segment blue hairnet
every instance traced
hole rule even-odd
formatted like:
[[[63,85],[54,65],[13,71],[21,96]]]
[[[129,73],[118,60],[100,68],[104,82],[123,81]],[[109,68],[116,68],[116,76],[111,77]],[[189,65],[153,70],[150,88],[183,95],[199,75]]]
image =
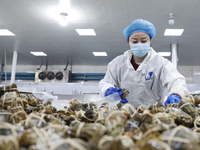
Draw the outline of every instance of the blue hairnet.
[[[135,20],[128,26],[123,30],[123,33],[126,39],[128,39],[130,35],[136,32],[142,32],[147,33],[150,37],[152,40],[155,36],[156,32],[156,30],[153,24],[148,21],[141,19],[137,19]]]

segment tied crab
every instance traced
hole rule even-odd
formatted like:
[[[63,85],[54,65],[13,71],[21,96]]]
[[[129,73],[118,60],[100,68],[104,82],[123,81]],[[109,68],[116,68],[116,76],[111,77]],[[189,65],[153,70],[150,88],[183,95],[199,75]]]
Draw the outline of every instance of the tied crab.
[[[80,138],[86,141],[91,141],[96,142],[103,136],[106,131],[106,130],[105,126],[102,125],[98,123],[77,123],[73,125],[70,125],[70,127],[68,131],[67,130],[68,135],[72,138]]]
[[[19,145],[17,137],[17,133],[16,131],[11,124],[2,122],[0,122],[0,149],[5,150],[3,149],[8,150],[17,150],[19,149]]]
[[[123,112],[119,111],[115,111],[111,112],[106,118],[105,121],[105,125],[107,129],[107,134],[112,136],[116,136],[121,135],[124,131],[125,126],[126,128],[127,121],[127,117]]]
[[[96,110],[97,108],[97,106],[93,103],[83,103],[79,100],[75,98],[71,100],[70,103],[69,111],[75,111],[84,110],[82,111],[91,110]]]
[[[7,110],[1,109],[0,110],[0,122],[10,122],[10,116],[13,114]]]
[[[126,135],[115,137],[110,136],[106,135],[104,135],[98,143],[98,149],[101,150],[135,150],[135,144],[130,137]]]
[[[178,125],[183,125],[187,127],[191,127],[193,122],[193,120],[191,116],[184,112],[180,109],[172,107],[168,107],[166,110],[166,111],[171,117],[175,119],[175,123]]]
[[[160,139],[156,138],[152,139],[151,138],[149,139],[142,139],[141,142],[140,141],[137,145],[137,148],[134,150],[171,150],[170,146],[164,142]]]
[[[98,113],[94,110],[87,110],[82,117],[82,118],[81,122],[92,123],[94,123],[98,118]]]
[[[199,113],[195,97],[188,96],[186,99],[184,98],[178,103],[164,107],[162,104],[156,103],[149,107],[140,106],[136,108],[132,105],[128,103],[124,104],[120,103],[116,106],[110,108],[108,102],[105,102],[98,108],[96,104],[83,102],[75,98],[70,101],[70,106],[59,110],[54,108],[49,101],[42,103],[42,100],[36,98],[30,95],[18,93],[17,89],[6,87],[1,96],[0,103],[0,149],[10,149],[23,150],[27,149],[32,150],[59,150],[64,149],[95,150],[107,150],[111,149],[116,150],[182,150],[195,150],[199,149],[200,141],[200,119],[197,113]],[[126,89],[123,89],[123,99],[127,96],[128,92]]]
[[[17,98],[17,93],[15,92],[6,92],[5,94],[1,96],[0,103],[0,107],[4,109],[7,109],[8,106],[11,106],[11,104],[14,100],[15,102],[16,96]]]
[[[66,149],[73,150],[87,150],[86,146],[87,147],[88,146],[86,142],[82,140],[77,138],[72,138],[74,139],[67,138],[69,139],[61,140],[57,141],[54,145],[51,146],[50,150],[62,150]]]
[[[165,142],[174,150],[197,150],[198,148],[198,138],[196,134],[189,129],[183,126],[179,126],[177,127],[164,132],[162,136],[161,135],[161,139]]]
[[[186,101],[192,104],[197,107],[199,106],[200,102],[200,100],[199,96],[195,95],[194,96],[192,95],[187,95],[183,97],[182,100]]]
[[[195,118],[197,115],[197,111],[195,105],[186,101],[182,99],[183,100],[179,101],[178,105],[180,110],[184,111],[186,113],[192,117],[193,118]]]
[[[149,107],[150,113],[154,114],[159,113],[165,112],[165,108],[164,105],[163,105],[159,103],[157,103],[153,104],[153,105]]]

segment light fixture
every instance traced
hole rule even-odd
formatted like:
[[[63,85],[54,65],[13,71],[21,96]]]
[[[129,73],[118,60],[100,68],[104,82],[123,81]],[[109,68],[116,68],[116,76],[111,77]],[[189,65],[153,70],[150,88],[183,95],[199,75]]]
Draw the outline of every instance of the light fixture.
[[[158,55],[163,56],[170,56],[171,54],[171,52],[158,52]]]
[[[67,18],[68,14],[64,12],[62,12],[61,14],[60,12],[59,24],[62,26],[66,26],[68,22]]]
[[[94,56],[107,56],[107,53],[105,52],[93,52]]]
[[[196,72],[196,73],[193,74],[195,75],[200,75],[200,72]]]
[[[10,31],[6,29],[0,29],[0,36],[15,36],[15,34]]]
[[[70,9],[70,0],[60,0],[60,2],[58,6],[59,11],[62,12],[68,13]]]
[[[168,20],[169,25],[174,25],[175,22],[174,19],[173,15],[172,17],[173,13],[169,13],[170,16]]]
[[[29,52],[35,56],[46,56],[48,55],[43,52]]]
[[[165,36],[181,36],[184,30],[185,29],[166,29],[164,35]]]
[[[76,29],[77,33],[81,36],[96,36],[96,34],[94,30],[92,29]]]

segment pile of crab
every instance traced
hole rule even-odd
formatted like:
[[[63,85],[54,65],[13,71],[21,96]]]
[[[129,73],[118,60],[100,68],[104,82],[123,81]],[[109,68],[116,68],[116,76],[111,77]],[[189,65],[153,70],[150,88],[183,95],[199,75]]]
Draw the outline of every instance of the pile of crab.
[[[61,150],[65,149],[74,150],[199,150],[200,144],[200,112],[198,108],[200,101],[197,96],[186,96],[178,103],[164,107],[162,104],[156,103],[148,108],[143,106],[136,108],[128,103],[123,105],[120,103],[114,107],[109,107],[109,104],[105,102],[99,108],[93,103],[85,103],[75,98],[70,101],[70,107],[66,107],[61,110],[56,110],[49,101],[43,104],[41,100],[29,95],[18,93],[16,84],[9,86],[0,88],[0,149],[5,150]]]

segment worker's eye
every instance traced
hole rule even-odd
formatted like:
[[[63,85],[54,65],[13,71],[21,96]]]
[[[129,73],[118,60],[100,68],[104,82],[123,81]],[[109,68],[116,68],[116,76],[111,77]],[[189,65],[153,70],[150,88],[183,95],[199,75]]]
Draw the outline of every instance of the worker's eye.
[[[132,43],[138,43],[138,41],[132,41]]]
[[[144,40],[146,41],[142,41],[142,43],[146,43],[148,41]]]

